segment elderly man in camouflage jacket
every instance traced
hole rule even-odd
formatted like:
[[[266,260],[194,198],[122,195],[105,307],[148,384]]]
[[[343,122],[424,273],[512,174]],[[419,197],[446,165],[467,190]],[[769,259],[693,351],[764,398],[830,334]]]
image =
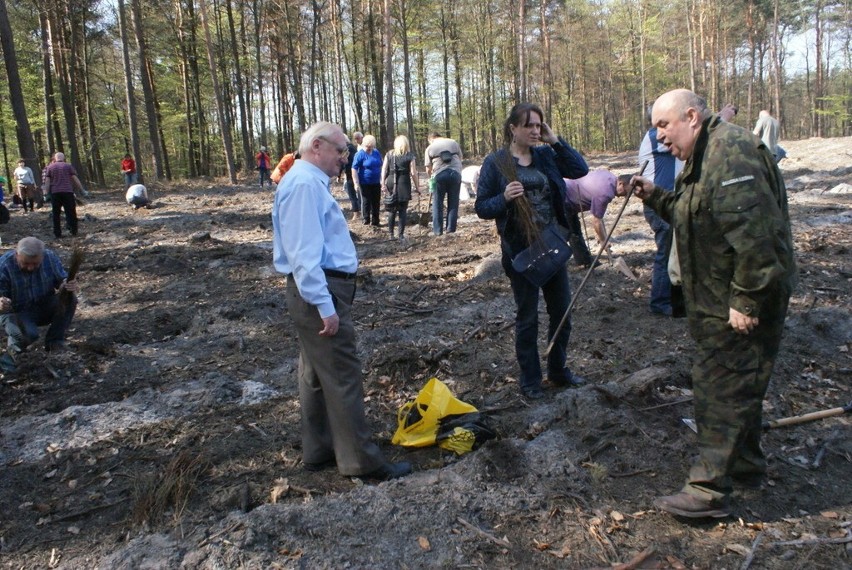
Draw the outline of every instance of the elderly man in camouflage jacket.
[[[763,400],[780,343],[788,302],[796,276],[785,186],[772,154],[758,137],[709,113],[704,100],[691,91],[682,89],[666,93],[655,102],[652,117],[658,140],[670,148],[674,156],[686,162],[673,193],[664,192],[647,179],[635,177],[636,194],[674,226],[690,332],[698,345],[692,373],[699,454],[680,493],[656,499],[655,506],[667,512],[693,518],[729,516],[728,503],[733,483],[759,487],[765,477],[766,461],[760,446]]]

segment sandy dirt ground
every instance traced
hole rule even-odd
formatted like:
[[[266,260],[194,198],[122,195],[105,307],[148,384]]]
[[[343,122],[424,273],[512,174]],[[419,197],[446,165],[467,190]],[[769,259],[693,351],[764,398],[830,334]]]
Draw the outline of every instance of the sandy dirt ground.
[[[54,241],[46,209],[26,214],[18,210],[0,231],[5,249],[27,234],[41,237],[67,261],[74,247],[84,250],[79,308],[69,336],[70,352],[54,357],[37,344],[22,356],[18,372],[0,377],[0,568],[695,568],[832,569],[852,567],[852,420],[846,415],[766,432],[764,445],[770,459],[769,482],[762,490],[736,492],[733,518],[688,524],[652,509],[652,498],[679,489],[694,451],[694,435],[680,420],[692,417],[690,366],[693,345],[683,320],[652,316],[647,309],[653,241],[637,200],[630,201],[614,232],[613,250],[637,277],[631,278],[606,261],[591,274],[575,306],[568,364],[589,382],[579,389],[548,389],[544,400],[529,402],[519,396],[513,345],[513,300],[500,266],[494,224],[476,218],[471,200],[462,203],[458,233],[435,239],[422,224],[410,228],[405,246],[353,220],[351,228],[361,260],[355,314],[369,423],[388,458],[413,462],[416,473],[400,480],[373,485],[329,471],[308,474],[301,467],[297,382],[298,348],[283,299],[283,279],[271,268],[271,190],[210,180],[150,187],[155,207],[136,211],[125,205],[121,189],[96,191],[79,209],[81,237]],[[788,186],[800,282],[792,299],[781,353],[764,407],[767,420],[850,404],[852,181],[852,138],[784,142],[790,156],[782,165]],[[458,397],[484,411],[499,437],[462,457],[434,447],[412,451],[390,444],[398,410],[433,376],[445,381]],[[590,165],[625,173],[634,168],[632,155],[589,155]],[[575,291],[586,272],[570,266]],[[611,227],[622,202],[616,201],[606,216]],[[340,184],[333,192],[348,210]],[[426,212],[427,197],[411,206]]]

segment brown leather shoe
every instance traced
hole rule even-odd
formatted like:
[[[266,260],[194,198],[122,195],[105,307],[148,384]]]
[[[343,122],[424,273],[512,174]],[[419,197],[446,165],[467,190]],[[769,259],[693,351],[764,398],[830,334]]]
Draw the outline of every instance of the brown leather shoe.
[[[767,475],[764,473],[750,473],[748,474],[732,475],[731,478],[734,484],[738,485],[747,489],[754,490],[762,489],[767,480]]]
[[[706,501],[685,492],[680,492],[676,494],[657,498],[653,503],[656,508],[669,513],[690,518],[721,518],[730,516],[730,513],[726,505],[720,506],[711,501]]]

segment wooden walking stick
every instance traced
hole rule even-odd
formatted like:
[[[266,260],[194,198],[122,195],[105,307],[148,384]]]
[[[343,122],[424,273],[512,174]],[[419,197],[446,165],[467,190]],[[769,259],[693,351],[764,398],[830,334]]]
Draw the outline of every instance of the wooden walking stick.
[[[580,284],[572,297],[571,301],[554,333],[551,338],[544,354],[548,356],[554,345],[556,338],[567,321],[580,293],[592,272],[597,264],[599,259],[606,249],[617,225],[633,193],[632,190],[626,196],[623,204],[612,226],[598,252],[588,269]],[[641,176],[644,172],[650,160],[646,160],[641,166],[638,175]]]
[[[852,401],[845,406],[828,409],[804,414],[795,416],[791,416],[763,422],[762,427],[763,431],[815,421],[852,412]],[[694,432],[698,434],[698,428],[694,419],[690,418],[682,418],[682,422]]]

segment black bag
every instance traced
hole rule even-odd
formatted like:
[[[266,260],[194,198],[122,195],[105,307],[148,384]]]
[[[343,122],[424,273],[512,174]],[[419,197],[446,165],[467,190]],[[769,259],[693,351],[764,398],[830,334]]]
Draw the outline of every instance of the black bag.
[[[448,150],[445,150],[440,152],[440,156],[441,160],[445,163],[451,163],[453,158],[454,154]]]
[[[572,254],[572,250],[568,242],[567,231],[556,223],[552,223],[543,228],[538,239],[534,243],[514,257],[512,261],[512,268],[522,275],[535,286],[541,287],[555,275],[559,270],[564,268]]]
[[[396,173],[396,158],[395,154],[389,154],[389,162],[387,170],[387,174],[384,183],[387,188],[392,191],[395,187]]]
[[[393,193],[389,195],[385,195],[383,199],[383,203],[386,211],[391,212],[396,210],[399,204],[398,195],[396,192],[391,192]]]

